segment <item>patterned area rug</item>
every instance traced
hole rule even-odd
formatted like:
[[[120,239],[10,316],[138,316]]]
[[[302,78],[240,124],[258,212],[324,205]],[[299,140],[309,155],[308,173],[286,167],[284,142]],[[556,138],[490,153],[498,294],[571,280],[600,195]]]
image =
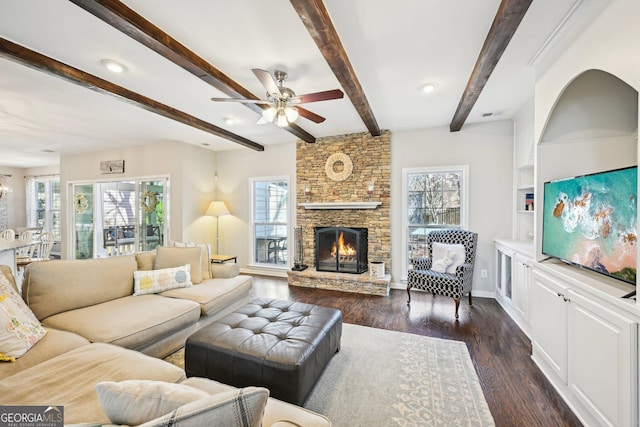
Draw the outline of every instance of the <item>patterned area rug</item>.
[[[494,421],[483,395],[479,381],[465,343],[348,324],[343,324],[342,350],[334,356],[303,407],[325,415],[332,420],[334,426],[474,426],[495,426]],[[177,352],[166,359],[181,367],[183,357],[182,352]]]

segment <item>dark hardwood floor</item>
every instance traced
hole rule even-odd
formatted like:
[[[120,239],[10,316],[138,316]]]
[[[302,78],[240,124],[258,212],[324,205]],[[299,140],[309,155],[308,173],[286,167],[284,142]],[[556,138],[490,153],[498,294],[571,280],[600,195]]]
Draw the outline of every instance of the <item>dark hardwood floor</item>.
[[[454,321],[454,301],[450,298],[412,291],[412,302],[408,307],[406,291],[392,289],[389,297],[372,296],[316,289],[288,286],[286,279],[254,275],[253,296],[275,298],[303,302],[336,308],[342,310],[344,322],[383,329],[405,332],[466,342],[487,401],[497,426],[582,426],[580,422],[545,378],[531,359],[531,342],[494,299],[473,297],[473,307],[468,305],[468,297],[461,301],[459,322]]]

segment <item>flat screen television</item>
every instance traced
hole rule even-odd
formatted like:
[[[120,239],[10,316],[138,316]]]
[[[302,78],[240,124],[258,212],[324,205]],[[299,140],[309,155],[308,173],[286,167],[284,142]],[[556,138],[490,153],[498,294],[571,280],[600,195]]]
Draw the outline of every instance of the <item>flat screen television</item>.
[[[550,257],[581,267],[616,278],[634,285],[636,280],[637,224],[637,167],[635,166],[548,182],[544,183],[542,246],[542,253]]]

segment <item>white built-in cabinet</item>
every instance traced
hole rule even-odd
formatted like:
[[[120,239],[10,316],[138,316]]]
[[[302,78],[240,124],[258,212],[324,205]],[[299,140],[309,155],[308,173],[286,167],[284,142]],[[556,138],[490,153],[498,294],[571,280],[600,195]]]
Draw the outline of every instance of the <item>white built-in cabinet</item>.
[[[604,426],[638,426],[638,317],[634,301],[619,299],[625,290],[614,286],[609,289],[604,281],[552,262],[534,264],[530,277],[532,358],[585,425]]]
[[[527,242],[497,239],[495,243],[496,275],[496,299],[503,308],[525,333],[529,336],[529,308],[530,266],[532,262],[533,245]]]

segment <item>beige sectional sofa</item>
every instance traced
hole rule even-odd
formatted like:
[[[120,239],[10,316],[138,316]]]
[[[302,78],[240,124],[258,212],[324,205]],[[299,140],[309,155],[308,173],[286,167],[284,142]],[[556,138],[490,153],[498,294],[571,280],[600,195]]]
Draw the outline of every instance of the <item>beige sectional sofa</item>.
[[[103,381],[148,380],[195,385],[211,395],[235,389],[215,381],[187,379],[183,370],[160,359],[180,348],[191,333],[248,302],[252,285],[251,277],[238,274],[236,264],[224,264],[211,267],[207,255],[191,262],[194,285],[146,295],[134,295],[134,271],[151,270],[165,249],[159,249],[157,256],[155,252],[103,259],[50,261],[31,264],[26,271],[22,289],[22,298],[47,331],[46,335],[14,363],[0,363],[0,405],[64,405],[66,424],[89,422],[109,423],[96,392],[96,384]],[[264,411],[263,426],[279,425],[329,426],[331,422],[324,417],[296,406],[269,398]],[[15,281],[8,268],[0,265],[0,271],[15,285]],[[161,256],[178,256],[182,253],[166,251]]]

